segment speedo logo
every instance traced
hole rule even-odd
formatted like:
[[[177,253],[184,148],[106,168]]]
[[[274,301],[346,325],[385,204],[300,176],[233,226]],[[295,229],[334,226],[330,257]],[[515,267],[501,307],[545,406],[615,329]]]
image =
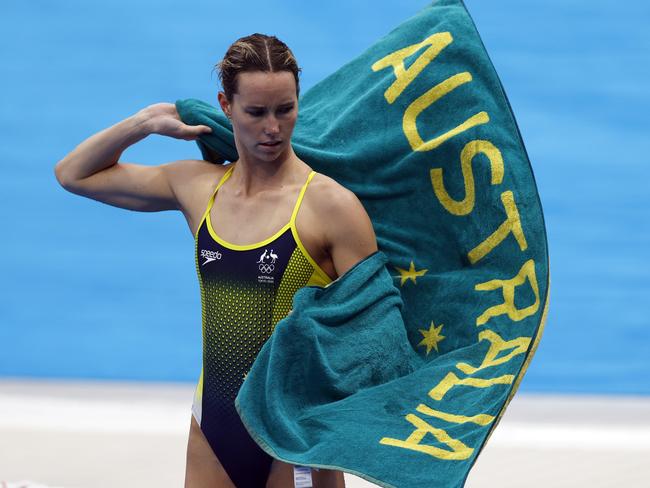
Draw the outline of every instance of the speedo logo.
[[[201,257],[205,258],[205,261],[200,265],[202,266],[208,263],[216,260],[220,260],[222,257],[222,253],[218,251],[214,251],[205,249],[201,249],[200,253]]]

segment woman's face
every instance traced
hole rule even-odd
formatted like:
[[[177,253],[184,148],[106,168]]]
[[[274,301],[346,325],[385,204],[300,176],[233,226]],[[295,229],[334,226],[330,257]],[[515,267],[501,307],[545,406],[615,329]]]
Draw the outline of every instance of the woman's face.
[[[228,101],[222,91],[218,96],[220,104],[225,113],[231,117],[237,150],[241,158],[243,153],[247,159],[268,161],[285,158],[291,150],[290,139],[298,116],[298,101],[296,95],[296,84],[293,74],[288,71],[270,72],[255,71],[238,73],[237,78],[237,93],[233,94],[232,100]],[[272,146],[267,143],[277,143]]]

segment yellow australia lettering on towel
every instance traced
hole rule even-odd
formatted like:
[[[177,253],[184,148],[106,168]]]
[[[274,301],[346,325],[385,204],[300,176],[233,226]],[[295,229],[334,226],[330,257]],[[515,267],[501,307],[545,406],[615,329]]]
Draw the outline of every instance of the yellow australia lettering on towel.
[[[478,342],[487,340],[490,344],[480,364],[476,367],[460,361],[455,367],[468,377],[461,377],[451,370],[428,393],[430,400],[441,401],[455,385],[483,389],[501,385],[511,385],[517,380],[514,374],[506,374],[485,378],[478,378],[471,376],[486,368],[503,364],[528,351],[532,338],[523,336],[507,340],[492,330],[487,329],[478,333]],[[430,175],[433,193],[446,211],[455,216],[466,216],[474,210],[476,194],[472,163],[476,155],[483,154],[490,163],[491,185],[502,185],[505,172],[505,164],[500,150],[490,141],[476,139],[465,144],[459,156],[466,196],[461,200],[454,200],[445,189],[442,168],[431,168]],[[453,37],[448,31],[430,35],[420,42],[397,50],[374,62],[371,67],[375,72],[392,66],[395,79],[383,94],[387,102],[391,105],[416,78],[442,51],[453,43]],[[402,122],[403,131],[413,151],[430,151],[455,136],[476,126],[490,122],[488,113],[481,110],[457,126],[425,142],[417,130],[417,117],[428,107],[463,84],[470,83],[473,78],[469,72],[460,72],[437,84],[409,103],[403,115]],[[534,260],[529,259],[523,265],[515,277],[510,279],[495,279],[475,285],[475,290],[482,292],[501,289],[505,300],[502,304],[491,306],[476,319],[476,326],[485,325],[493,316],[506,315],[514,322],[536,313],[539,307],[540,300]],[[404,439],[381,437],[380,444],[417,451],[444,460],[465,460],[473,454],[474,448],[451,436],[446,430],[432,425],[414,413],[409,413],[404,417],[415,429]],[[512,191],[506,190],[499,195],[507,217],[492,233],[467,254],[469,261],[473,266],[495,249],[511,233],[523,252],[528,248],[522,224]],[[494,423],[495,416],[484,413],[465,415],[437,410],[421,402],[415,409],[421,414],[453,424],[473,423],[483,427]],[[514,304],[515,290],[527,280],[530,284],[536,297],[534,304],[518,310]],[[422,54],[406,69],[404,60],[423,49]],[[431,434],[441,446],[422,443],[427,434]]]
[[[384,95],[388,103],[392,104],[410,83],[423,71],[425,67],[435,59],[440,52],[453,42],[453,38],[450,32],[443,32],[433,34],[420,42],[395,51],[374,63],[371,67],[373,71],[379,71],[388,67],[392,67],[396,79],[386,91]],[[417,128],[417,117],[427,108],[444,96],[464,84],[472,81],[472,75],[468,72],[462,72],[448,78],[431,88],[412,102],[404,112],[403,121],[403,130],[413,151],[428,151],[437,147],[447,140],[475,126],[489,122],[489,115],[484,111],[474,114],[459,125],[425,142],[421,137]],[[429,46],[407,70],[404,64],[405,59],[425,47]]]

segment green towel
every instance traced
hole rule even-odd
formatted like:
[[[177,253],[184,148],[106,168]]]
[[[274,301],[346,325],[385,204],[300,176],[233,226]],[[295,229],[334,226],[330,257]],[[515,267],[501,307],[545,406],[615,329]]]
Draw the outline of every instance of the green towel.
[[[327,288],[305,287],[294,295],[293,313],[279,322],[258,356],[237,397],[236,408],[253,438],[272,456],[290,463],[348,471],[384,487],[462,487],[472,466],[514,394],[538,345],[548,309],[550,276],[544,220],[532,170],[507,98],[473,23],[461,1],[441,0],[429,5],[302,95],[292,142],[296,154],[316,170],[328,175],[357,194],[373,222],[380,250],[361,261]],[[231,127],[221,110],[194,98],[175,102],[184,123],[209,125],[214,131],[197,141],[204,158],[215,163],[237,160]]]

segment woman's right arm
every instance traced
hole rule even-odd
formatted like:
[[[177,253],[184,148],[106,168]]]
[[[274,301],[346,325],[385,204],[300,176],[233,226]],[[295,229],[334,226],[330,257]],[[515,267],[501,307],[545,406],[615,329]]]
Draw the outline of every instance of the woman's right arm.
[[[54,172],[60,185],[70,192],[121,208],[148,212],[180,209],[179,202],[174,192],[174,179],[178,180],[183,178],[183,168],[187,168],[190,160],[180,160],[156,166],[151,166],[118,162],[123,150],[154,133],[187,140],[196,140],[200,134],[210,132],[210,128],[202,125],[190,126],[182,123],[173,103],[159,103],[148,107],[112,126],[97,133],[85,140],[55,165]]]

